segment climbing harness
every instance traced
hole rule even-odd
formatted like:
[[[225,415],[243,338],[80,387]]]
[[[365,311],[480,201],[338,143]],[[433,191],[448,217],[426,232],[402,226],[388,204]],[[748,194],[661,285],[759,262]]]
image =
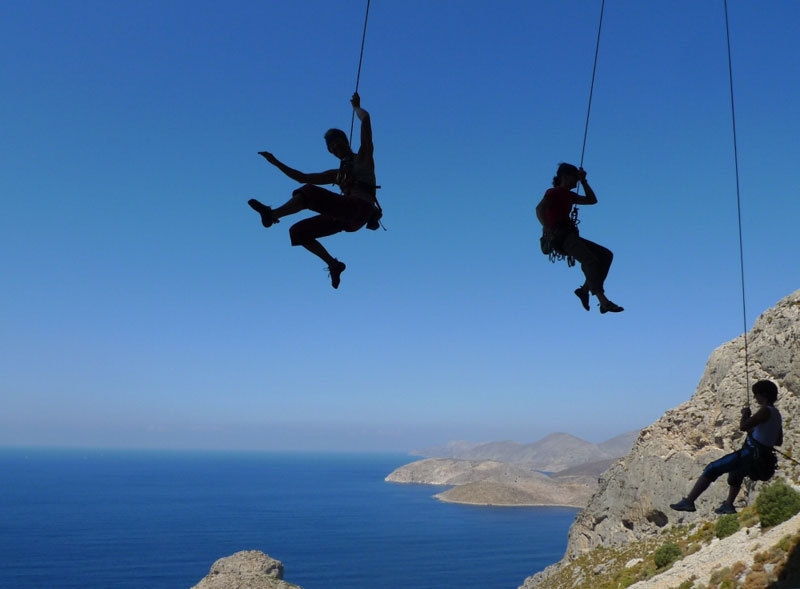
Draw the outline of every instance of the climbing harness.
[[[565,234],[561,232],[560,236],[557,234],[546,233],[540,239],[540,246],[543,254],[548,255],[550,261],[554,263],[557,261],[566,260],[569,268],[575,265],[575,259],[574,257],[564,253],[559,249],[558,244],[562,242]],[[577,209],[573,208],[570,214],[570,219],[576,232],[579,221],[577,218]]]

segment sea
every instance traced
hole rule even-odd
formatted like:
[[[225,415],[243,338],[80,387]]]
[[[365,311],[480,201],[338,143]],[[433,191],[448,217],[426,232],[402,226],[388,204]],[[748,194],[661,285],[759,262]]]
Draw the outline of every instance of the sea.
[[[283,562],[285,580],[308,589],[376,589],[517,588],[528,576],[559,560],[565,552],[568,530],[578,510],[564,507],[488,507],[445,503],[432,498],[443,487],[386,483],[383,479],[396,468],[415,459],[406,455],[0,448],[0,588],[189,588],[202,580],[215,560],[242,550],[260,550]]]

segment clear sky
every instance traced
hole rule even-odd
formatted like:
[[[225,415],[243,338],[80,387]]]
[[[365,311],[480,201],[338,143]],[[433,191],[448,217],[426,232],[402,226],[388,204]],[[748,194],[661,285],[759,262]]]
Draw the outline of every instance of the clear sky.
[[[322,138],[329,126],[349,129],[366,1],[6,1],[0,7],[0,138],[0,245],[0,445],[65,445],[251,449],[404,450],[454,440],[531,442],[562,431],[596,442],[649,424],[692,395],[712,350],[743,330],[735,170],[723,1],[609,0],[606,4],[584,165],[600,203],[580,209],[582,234],[616,252],[606,294],[627,309],[619,315],[585,312],[572,292],[583,280],[579,269],[551,263],[540,253],[534,209],[562,160],[579,164],[600,7],[590,0],[372,0],[359,91],[373,121],[377,175],[387,231],[337,235],[324,242],[347,266],[339,290],[332,290],[322,261],[289,244],[290,217],[266,231],[245,201],[283,202],[297,185],[257,155],[263,149],[305,173],[337,167]],[[800,202],[795,180],[800,152],[800,4],[794,0],[729,1],[739,159],[748,329],[758,315],[797,288]]]

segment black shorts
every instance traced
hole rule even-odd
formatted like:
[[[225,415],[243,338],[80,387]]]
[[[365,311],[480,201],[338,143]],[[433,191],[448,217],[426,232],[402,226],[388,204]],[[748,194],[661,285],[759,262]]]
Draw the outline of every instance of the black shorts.
[[[340,195],[315,185],[308,184],[298,189],[295,193],[301,192],[307,208],[319,214],[293,224],[289,231],[292,245],[301,245],[315,239],[335,234],[344,231],[351,232],[359,230],[367,223],[374,211],[374,205],[362,198]]]

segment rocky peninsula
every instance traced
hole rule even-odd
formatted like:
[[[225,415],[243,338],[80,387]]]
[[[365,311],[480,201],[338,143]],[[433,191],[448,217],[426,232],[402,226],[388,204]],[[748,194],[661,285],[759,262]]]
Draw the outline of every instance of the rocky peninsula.
[[[400,467],[384,478],[388,483],[423,484],[450,487],[434,495],[439,500],[457,503],[500,506],[538,506],[542,505],[584,507],[597,488],[599,476],[618,458],[595,445],[566,434],[553,434],[536,443],[525,445],[508,442],[481,445],[470,448],[466,454],[493,457],[489,459],[474,460],[455,458],[427,458]],[[614,447],[631,449],[637,431],[615,438]],[[510,456],[518,461],[500,460]]]

